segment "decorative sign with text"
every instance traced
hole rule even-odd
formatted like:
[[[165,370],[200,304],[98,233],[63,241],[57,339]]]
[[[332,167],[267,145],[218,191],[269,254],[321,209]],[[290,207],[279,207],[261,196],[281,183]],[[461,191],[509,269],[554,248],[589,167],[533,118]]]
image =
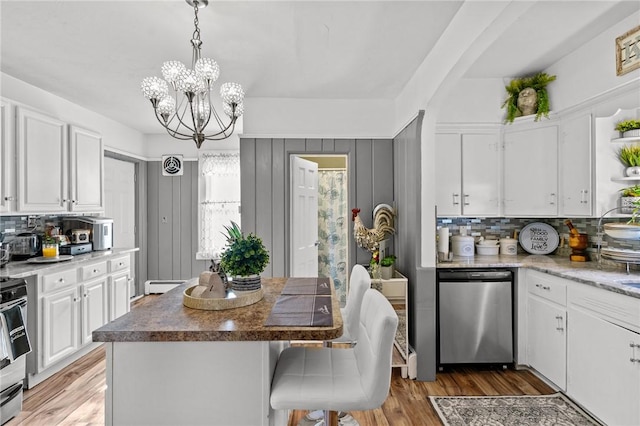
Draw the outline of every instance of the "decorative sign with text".
[[[616,38],[616,74],[620,76],[636,69],[640,68],[640,26],[639,26]]]

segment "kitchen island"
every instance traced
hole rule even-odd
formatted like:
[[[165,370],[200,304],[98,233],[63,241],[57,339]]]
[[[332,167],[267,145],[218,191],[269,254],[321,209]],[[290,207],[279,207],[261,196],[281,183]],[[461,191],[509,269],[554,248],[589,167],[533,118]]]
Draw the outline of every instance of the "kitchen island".
[[[329,327],[273,327],[263,325],[286,282],[286,278],[263,279],[264,298],[258,303],[244,307],[219,311],[207,311],[188,308],[182,305],[184,289],[196,284],[194,280],[190,280],[93,332],[93,341],[105,343],[107,354],[106,425],[149,425],[203,424],[212,425],[285,425],[289,414],[272,410],[269,403],[271,379],[279,353],[292,340],[328,340],[341,336],[343,325],[335,289],[331,284],[333,325]]]

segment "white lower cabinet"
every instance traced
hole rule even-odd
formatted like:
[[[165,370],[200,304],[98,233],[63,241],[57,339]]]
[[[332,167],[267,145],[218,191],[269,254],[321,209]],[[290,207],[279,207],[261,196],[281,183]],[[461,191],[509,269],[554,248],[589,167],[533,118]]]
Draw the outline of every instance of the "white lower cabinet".
[[[566,313],[565,309],[542,299],[540,299],[529,295],[528,306],[529,311],[528,326],[528,335],[527,356],[530,365],[561,389],[566,391]]]
[[[110,260],[82,263],[83,266],[61,267],[52,272],[42,275],[37,297],[39,301],[37,322],[39,338],[34,350],[37,361],[35,370],[29,369],[28,373],[34,375],[42,375],[55,364],[64,365],[64,360],[92,343],[92,332],[112,320],[130,311],[129,288],[130,282],[129,255]]]
[[[640,300],[593,288],[585,289],[578,288],[576,298],[570,301],[569,309],[567,375],[567,394],[608,425],[640,425],[640,331]],[[630,319],[636,323],[626,322]]]
[[[128,272],[123,274],[113,275],[110,279],[110,320],[115,319],[129,312],[130,308],[129,283],[129,276]]]
[[[567,283],[564,279],[535,271],[528,271],[527,280],[527,358],[529,365],[561,389],[566,391],[566,352],[567,348],[566,335],[566,291]]]
[[[82,294],[82,334],[81,345],[92,343],[92,332],[98,328],[104,325],[108,322],[107,278],[103,278],[88,283],[82,284],[81,288]]]
[[[40,369],[45,369],[63,358],[76,352],[79,347],[80,322],[79,321],[79,291],[77,287],[72,287],[42,297],[43,315],[42,321],[43,351],[41,358]]]

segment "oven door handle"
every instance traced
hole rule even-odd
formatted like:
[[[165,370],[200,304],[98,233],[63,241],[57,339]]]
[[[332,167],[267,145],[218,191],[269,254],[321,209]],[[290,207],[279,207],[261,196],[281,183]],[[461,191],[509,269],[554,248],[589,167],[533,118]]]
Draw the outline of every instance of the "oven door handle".
[[[0,403],[0,407],[4,406],[20,394],[21,389],[22,390],[23,385],[21,382],[15,384],[6,390],[2,395],[3,400]]]

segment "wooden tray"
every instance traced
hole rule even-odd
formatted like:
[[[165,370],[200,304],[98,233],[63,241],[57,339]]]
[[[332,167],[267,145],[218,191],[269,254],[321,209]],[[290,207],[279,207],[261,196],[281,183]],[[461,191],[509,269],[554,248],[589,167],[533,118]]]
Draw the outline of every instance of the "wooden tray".
[[[191,297],[191,293],[196,286],[191,286],[184,290],[183,295],[183,305],[190,308],[204,310],[223,310],[236,308],[250,305],[258,302],[263,299],[264,293],[262,288],[252,291],[239,291],[227,290],[227,298],[203,298]]]

